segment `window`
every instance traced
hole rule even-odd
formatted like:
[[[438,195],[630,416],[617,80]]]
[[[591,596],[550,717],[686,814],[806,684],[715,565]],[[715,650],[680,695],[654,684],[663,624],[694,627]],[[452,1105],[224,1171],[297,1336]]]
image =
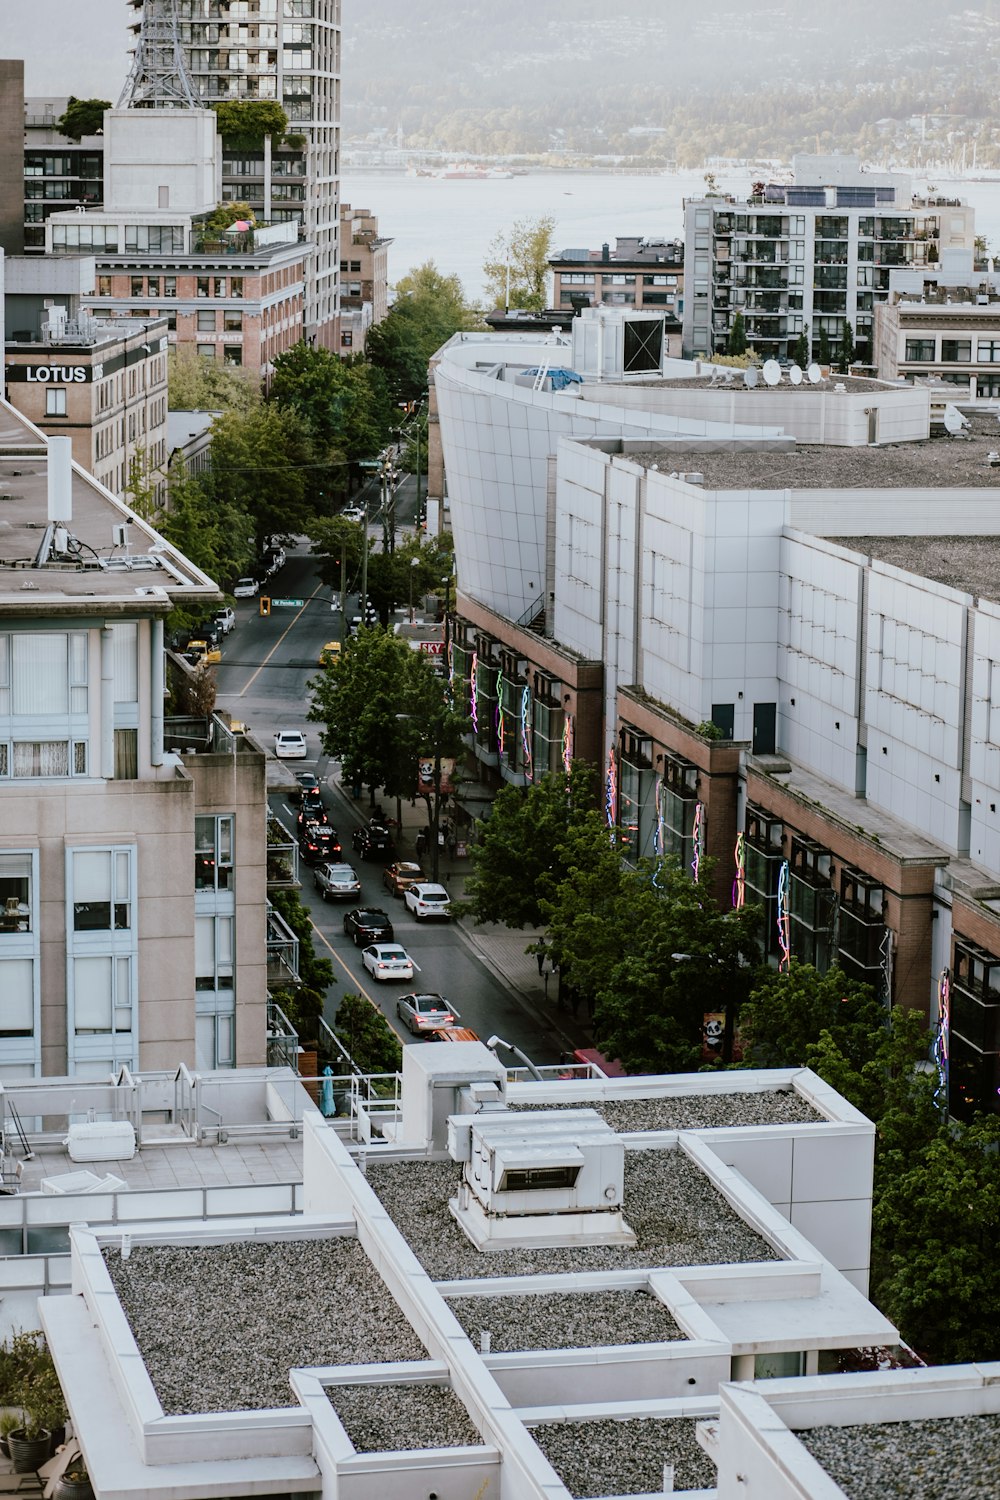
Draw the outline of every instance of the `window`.
[[[3,1003],[0,1007],[0,1037],[31,1036],[34,1029],[34,961],[28,957],[0,957],[0,992],[3,996]],[[0,952],[2,952],[2,938],[0,938]]]
[[[66,741],[34,741],[30,742],[15,742],[13,746],[13,775],[15,779],[23,778],[66,777],[69,773],[69,747]]]
[[[362,268],[360,260],[351,260],[349,268],[352,273],[360,273]]]
[[[841,896],[838,938],[838,961],[849,977],[874,985],[878,994],[882,968],[882,952],[886,931],[883,916],[885,893],[880,883],[861,872],[844,866],[841,871]]]
[[[199,343],[197,346],[197,352],[200,357],[212,360],[216,360],[216,349],[214,344]]]
[[[1000,362],[1000,340],[980,340],[977,347],[977,360],[982,363],[989,362]]]
[[[78,1036],[117,1032],[130,1033],[132,1029],[132,955],[75,956],[73,963],[75,1032]]]
[[[243,316],[241,311],[226,309],[223,315],[223,325],[224,331],[231,332],[241,332],[243,325]]]
[[[98,277],[98,296],[107,297],[112,295],[112,278],[108,275],[102,275]]]
[[[117,253],[119,249],[118,230],[116,225],[54,225],[52,231],[52,247],[54,252],[59,253],[65,252],[74,253],[92,251],[96,252]]]
[[[163,279],[163,297],[175,297],[177,294],[177,284],[175,276],[165,276]]]
[[[114,733],[114,779],[135,780],[138,776],[138,729],[115,728]]]
[[[67,391],[63,389],[48,387],[46,391],[46,405],[45,412],[46,416],[67,416]]]
[[[226,346],[223,351],[223,360],[225,365],[232,366],[242,366],[243,362],[243,353],[242,348],[235,346]]]
[[[32,857],[30,853],[0,853],[0,952],[3,951],[5,937],[12,934],[30,932],[33,925],[32,896]]]
[[[215,310],[199,310],[197,313],[197,331],[201,333],[209,332],[213,334],[216,330],[216,314]]]
[[[148,277],[146,295],[150,297],[160,297],[160,277]]]
[[[182,226],[156,225],[125,225],[125,245],[126,251],[144,252],[183,253],[185,246],[185,233]]]
[[[349,330],[342,331],[342,338],[341,340],[343,348],[351,348],[353,344],[353,332]]]
[[[233,869],[233,815],[218,816],[198,816],[195,820],[195,861],[194,882],[195,890],[228,890],[232,889]]]
[[[210,279],[206,277],[197,277],[197,295],[199,298],[203,297],[207,298],[210,294]]]
[[[971,340],[954,340],[942,339],[941,348],[941,362],[971,362]]]
[[[140,297],[144,295],[144,279],[140,276],[132,276],[130,279],[130,295],[133,297]]]
[[[128,931],[131,927],[131,852],[127,849],[109,849],[99,850],[80,849],[72,851],[73,930],[77,932],[108,931]]]
[[[789,887],[790,945],[794,956],[825,973],[830,966],[836,908],[835,895],[830,883],[831,859],[830,853],[806,838],[793,838]]]
[[[213,280],[213,296],[216,298],[225,298],[226,294],[226,283],[224,277],[215,277]]]
[[[230,277],[230,296],[233,298],[242,298],[244,295],[244,281],[243,277]]]
[[[234,963],[234,917],[228,916],[197,915],[195,919],[195,986],[197,991],[228,990],[233,989]]]

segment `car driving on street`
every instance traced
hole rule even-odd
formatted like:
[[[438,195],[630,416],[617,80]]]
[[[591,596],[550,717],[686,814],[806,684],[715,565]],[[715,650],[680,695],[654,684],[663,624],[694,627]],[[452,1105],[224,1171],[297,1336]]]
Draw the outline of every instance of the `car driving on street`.
[[[396,896],[402,896],[408,887],[419,881],[423,881],[426,877],[422,867],[417,863],[405,861],[398,861],[387,866],[383,873],[382,882],[387,891]]]
[[[256,596],[259,591],[259,584],[254,578],[247,576],[239,578],[233,589],[233,596],[236,598],[247,598]]]
[[[459,1019],[458,1014],[439,993],[414,993],[403,996],[397,1002],[396,1009],[397,1015],[414,1035],[422,1035],[453,1024]]]
[[[279,759],[307,758],[307,747],[304,735],[299,730],[281,729],[275,733],[275,756]]]
[[[323,863],[314,870],[314,884],[324,901],[331,900],[355,899],[361,892],[361,883],[357,873],[351,865],[343,863]]]
[[[345,914],[343,923],[344,933],[352,938],[356,946],[379,941],[392,941],[394,934],[391,920],[384,910],[376,908],[357,908]]]
[[[413,961],[403,948],[394,944],[373,944],[362,951],[362,959],[365,969],[377,980],[412,979],[414,972]]]
[[[451,915],[450,897],[444,886],[429,882],[415,882],[404,889],[404,901],[406,906],[418,920],[433,918],[449,919]]]

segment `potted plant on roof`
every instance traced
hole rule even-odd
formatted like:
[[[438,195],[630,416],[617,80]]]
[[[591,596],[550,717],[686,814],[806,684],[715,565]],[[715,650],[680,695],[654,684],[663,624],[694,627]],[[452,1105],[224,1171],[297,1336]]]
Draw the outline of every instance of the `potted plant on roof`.
[[[61,1472],[55,1480],[50,1492],[51,1500],[93,1500],[94,1493],[84,1458],[74,1441],[72,1453]]]
[[[8,1433],[8,1443],[15,1473],[29,1473],[37,1471],[50,1457],[53,1431],[65,1423],[66,1415],[62,1391],[48,1350],[40,1348],[33,1368],[26,1372],[17,1395],[17,1403],[22,1407],[24,1415],[21,1425]]]

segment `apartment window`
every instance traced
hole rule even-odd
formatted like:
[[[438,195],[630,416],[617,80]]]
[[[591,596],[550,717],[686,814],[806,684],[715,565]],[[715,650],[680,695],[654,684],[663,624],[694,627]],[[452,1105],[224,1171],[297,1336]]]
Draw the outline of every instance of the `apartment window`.
[[[980,340],[977,346],[977,361],[982,363],[991,362],[1000,362],[1000,340]]]
[[[146,295],[150,297],[158,297],[161,295],[160,290],[160,277],[148,277]]]
[[[241,332],[243,325],[243,316],[241,311],[226,309],[223,315],[223,325],[224,331],[231,332]]]
[[[883,915],[885,893],[881,884],[857,870],[845,866],[841,872],[841,894],[838,939],[838,959],[841,966],[850,977],[879,987],[886,931]]]
[[[789,885],[790,946],[794,956],[825,974],[831,963],[836,905],[834,892],[830,883],[832,862],[830,853],[806,838],[793,838]]]
[[[48,387],[46,391],[46,417],[67,416],[67,390]]]
[[[65,252],[74,253],[93,251],[94,252],[117,253],[119,249],[117,225],[54,225],[52,231],[52,247],[54,252],[59,253]]]
[[[213,296],[216,298],[225,298],[226,294],[226,282],[224,277],[215,277],[213,280]]]
[[[73,962],[74,1030],[77,1035],[109,1034],[113,1032],[128,1033],[132,1031],[132,990],[133,962],[132,955],[106,955],[75,956]]]
[[[134,276],[130,278],[130,295],[133,297],[141,297],[144,293],[144,278],[140,276]]]
[[[235,298],[242,298],[244,295],[244,281],[243,277],[230,277],[230,297]]]
[[[136,780],[138,776],[138,729],[116,728],[114,732],[114,778],[124,780]]]
[[[216,314],[215,310],[199,310],[197,314],[197,331],[201,333],[209,332],[213,334],[216,330]]]
[[[78,849],[71,851],[72,865],[73,932],[114,931],[128,931],[132,928],[131,849]]]
[[[98,277],[98,296],[107,297],[112,295],[112,278],[108,275],[102,275]]]
[[[243,362],[243,353],[242,348],[235,346],[226,346],[223,351],[223,363],[230,366],[242,366]]]
[[[165,276],[163,279],[163,297],[175,297],[177,294],[177,284],[175,276]]]
[[[182,226],[138,225],[125,225],[125,251],[146,252],[154,252],[179,254],[184,252],[184,230]]]
[[[210,297],[210,279],[206,277],[197,277],[197,297]]]
[[[779,871],[782,863],[783,824],[755,805],[748,803],[746,811],[744,862],[745,896],[748,904],[758,904],[763,907],[764,919],[759,938],[764,957],[775,955],[778,949],[777,916],[777,895]]]
[[[14,741],[13,746],[12,764],[13,778],[18,779],[65,777],[69,775],[69,744],[65,741]],[[0,774],[6,774],[7,757],[5,753],[0,760]]]
[[[905,344],[905,351],[904,358],[905,362],[922,361],[933,361],[935,357],[935,339],[906,339]]]
[[[228,916],[198,915],[195,919],[195,986],[197,991],[216,990],[231,990],[233,986],[234,968],[234,917]]]
[[[87,637],[85,632],[52,632],[29,632],[0,635],[0,714],[35,718],[46,715],[85,714],[87,710]]]
[[[14,934],[31,932],[33,925],[33,907],[32,896],[33,862],[31,853],[0,853],[0,953],[3,949],[6,938]]]
[[[212,360],[216,360],[216,349],[214,344],[199,343],[197,346],[197,352],[200,357]]]
[[[942,339],[941,348],[941,362],[971,362],[971,340],[954,340]]]
[[[0,962],[0,992],[4,998],[0,1011],[0,1037],[11,1037],[32,1036],[34,1029],[34,963],[31,957],[1,957]]]
[[[195,818],[195,865],[194,880],[195,890],[231,890],[233,878],[233,815],[201,816]]]

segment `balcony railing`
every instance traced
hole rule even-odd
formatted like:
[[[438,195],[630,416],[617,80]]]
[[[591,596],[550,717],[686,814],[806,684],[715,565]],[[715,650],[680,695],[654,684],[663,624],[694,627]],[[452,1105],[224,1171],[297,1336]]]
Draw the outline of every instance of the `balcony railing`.
[[[269,1067],[277,1067],[286,1066],[297,1071],[299,1039],[296,1031],[286,1015],[274,1001],[269,1001],[267,1005],[267,1063]]]
[[[283,889],[297,888],[300,884],[298,868],[298,845],[288,838],[287,831],[277,819],[269,816],[267,828],[266,876],[268,888]]]
[[[268,988],[272,990],[296,986],[300,983],[299,968],[299,941],[278,912],[268,903],[267,911],[266,946],[267,978]]]

